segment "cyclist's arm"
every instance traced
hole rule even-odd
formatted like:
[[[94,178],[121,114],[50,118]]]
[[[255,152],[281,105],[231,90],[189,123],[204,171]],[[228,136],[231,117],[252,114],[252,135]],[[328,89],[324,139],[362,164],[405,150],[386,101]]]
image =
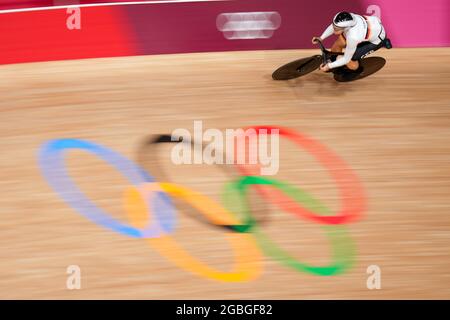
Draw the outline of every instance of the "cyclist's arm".
[[[331,69],[343,66],[349,63],[351,60],[357,48],[358,42],[348,37],[347,42],[347,47],[346,45],[344,56],[340,57],[334,62],[328,64],[328,67]]]
[[[323,33],[323,34],[319,37],[323,40],[331,36],[332,34],[333,36],[334,31],[333,26],[331,23],[328,27]]]

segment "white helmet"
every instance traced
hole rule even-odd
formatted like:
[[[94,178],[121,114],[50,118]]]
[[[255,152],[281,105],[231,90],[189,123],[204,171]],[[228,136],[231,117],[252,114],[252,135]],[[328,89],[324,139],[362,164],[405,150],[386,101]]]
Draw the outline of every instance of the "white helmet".
[[[333,19],[333,24],[335,27],[342,28],[347,28],[352,27],[356,25],[356,20],[353,14],[348,12],[342,11],[344,12],[341,12],[337,13]]]

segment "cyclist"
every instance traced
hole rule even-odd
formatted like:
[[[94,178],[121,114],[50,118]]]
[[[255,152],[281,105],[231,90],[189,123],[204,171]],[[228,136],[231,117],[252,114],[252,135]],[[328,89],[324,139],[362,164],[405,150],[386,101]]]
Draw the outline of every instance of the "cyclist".
[[[379,18],[375,16],[364,16],[344,11],[336,14],[331,25],[326,29],[320,37],[314,37],[311,42],[316,43],[325,39],[334,34],[339,36],[330,50],[333,52],[345,52],[343,56],[334,57],[333,61],[321,65],[320,69],[325,72],[341,70],[353,73],[361,73],[362,71],[359,61],[366,56],[383,47],[390,49],[392,47],[389,40],[386,37],[386,32]]]

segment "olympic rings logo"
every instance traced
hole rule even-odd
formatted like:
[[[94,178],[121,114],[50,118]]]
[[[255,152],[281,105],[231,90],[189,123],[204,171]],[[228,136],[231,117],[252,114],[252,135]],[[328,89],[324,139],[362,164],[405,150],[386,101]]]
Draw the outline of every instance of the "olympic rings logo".
[[[358,178],[342,159],[318,141],[301,133],[286,128],[274,126],[258,126],[252,127],[257,133],[260,129],[279,130],[279,135],[290,140],[315,157],[320,164],[325,167],[337,185],[340,193],[342,209],[335,215],[321,202],[305,191],[297,187],[275,179],[257,176],[259,166],[236,165],[238,175],[224,185],[221,204],[189,188],[169,182],[161,182],[148,174],[144,167],[105,147],[91,142],[74,139],[61,139],[49,141],[42,146],[39,153],[39,163],[45,178],[56,193],[76,211],[98,225],[126,236],[145,239],[152,248],[179,267],[194,274],[218,281],[237,282],[254,280],[262,274],[263,268],[262,264],[263,254],[272,258],[291,269],[316,275],[329,276],[343,273],[351,267],[354,261],[355,249],[353,242],[343,224],[357,221],[365,210],[366,198]],[[274,243],[264,232],[260,226],[261,222],[252,211],[247,194],[249,188],[255,188],[260,197],[293,215],[320,224],[326,233],[332,248],[332,263],[324,266],[314,266],[300,261]],[[124,206],[128,219],[128,224],[115,219],[85,196],[68,175],[64,163],[64,152],[73,149],[80,149],[94,154],[113,166],[123,174],[131,184],[123,193]],[[171,235],[176,229],[177,209],[174,203],[180,200],[202,214],[208,223],[224,228],[228,240],[234,251],[235,262],[233,271],[225,272],[213,268],[187,252]],[[170,136],[162,135],[150,140],[152,146],[171,141]],[[195,141],[183,141],[187,143],[198,143]]]

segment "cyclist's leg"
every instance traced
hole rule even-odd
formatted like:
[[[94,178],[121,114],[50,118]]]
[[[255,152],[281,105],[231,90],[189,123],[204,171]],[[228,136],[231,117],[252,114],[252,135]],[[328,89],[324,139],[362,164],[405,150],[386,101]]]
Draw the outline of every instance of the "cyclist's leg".
[[[360,65],[358,60],[354,61],[355,60],[352,60],[345,66],[349,69],[353,71],[354,71],[358,70],[359,66]]]
[[[352,61],[358,61],[362,59],[376,51],[383,47],[383,42],[378,43],[380,44],[376,44],[369,42],[362,42],[364,43],[359,44],[352,58]]]
[[[331,48],[331,51],[334,52],[343,52],[346,46],[346,41],[343,35],[340,35]]]
[[[353,56],[351,61],[347,64],[347,68],[354,71],[358,71],[360,69],[360,65],[359,61],[367,56],[372,53],[383,47],[383,41],[379,44],[374,44],[370,42],[364,42],[359,44]]]

